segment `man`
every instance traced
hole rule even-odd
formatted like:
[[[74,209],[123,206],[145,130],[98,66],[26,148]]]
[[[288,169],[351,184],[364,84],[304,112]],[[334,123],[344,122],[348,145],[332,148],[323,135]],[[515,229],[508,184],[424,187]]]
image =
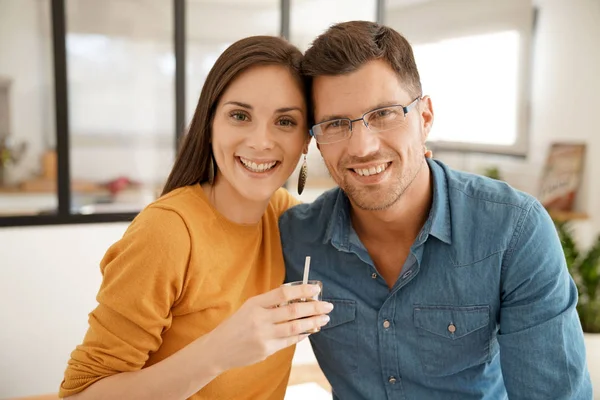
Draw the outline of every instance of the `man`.
[[[592,395],[581,327],[576,312],[577,290],[566,269],[563,253],[551,219],[537,200],[500,182],[454,170],[426,156],[425,142],[435,119],[430,97],[422,96],[419,76],[410,44],[395,30],[370,22],[348,22],[333,26],[315,41],[306,54],[304,69],[312,79],[315,123],[312,130],[327,168],[339,187],[320,196],[314,203],[301,205],[290,210],[279,220],[289,280],[301,280],[305,256],[312,256],[310,278],[323,281],[323,297],[335,305],[329,324],[310,337],[319,364],[332,385],[334,398],[348,399],[591,399]],[[455,112],[469,119],[469,104],[456,104]]]

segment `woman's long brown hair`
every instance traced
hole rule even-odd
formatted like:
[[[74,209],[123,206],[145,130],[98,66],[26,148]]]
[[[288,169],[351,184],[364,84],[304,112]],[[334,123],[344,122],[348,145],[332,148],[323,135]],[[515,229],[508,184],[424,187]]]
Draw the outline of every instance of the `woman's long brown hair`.
[[[231,82],[242,72],[253,66],[262,65],[280,65],[288,68],[306,94],[306,86],[301,70],[302,53],[293,45],[281,38],[272,36],[253,36],[235,42],[222,53],[210,71],[203,86],[197,106],[188,131],[184,137],[174,164],[162,193],[164,195],[178,188],[208,181],[210,165],[213,161],[211,143],[211,130],[212,122],[217,105],[223,93]]]

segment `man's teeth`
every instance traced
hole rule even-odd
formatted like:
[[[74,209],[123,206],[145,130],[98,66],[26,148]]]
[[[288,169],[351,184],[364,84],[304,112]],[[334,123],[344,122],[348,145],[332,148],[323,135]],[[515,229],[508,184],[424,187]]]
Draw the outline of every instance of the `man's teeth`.
[[[240,157],[240,160],[245,167],[249,170],[253,172],[263,172],[269,170],[274,167],[277,163],[276,161],[265,163],[258,164],[249,160]]]
[[[388,165],[387,163],[386,163],[375,166],[373,166],[367,169],[366,168],[360,169],[353,169],[354,171],[355,172],[361,176],[369,176],[381,173],[387,169]]]

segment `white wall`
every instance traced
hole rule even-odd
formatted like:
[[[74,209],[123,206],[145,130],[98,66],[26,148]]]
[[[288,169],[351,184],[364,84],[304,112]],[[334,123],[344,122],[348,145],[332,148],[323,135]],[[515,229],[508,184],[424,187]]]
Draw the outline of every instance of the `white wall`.
[[[123,223],[114,224],[27,228],[0,228],[0,310],[3,326],[0,330],[0,398],[33,394],[57,392],[70,353],[81,340],[87,328],[87,314],[96,306],[95,297],[101,281],[99,263],[106,249],[122,235],[127,225]]]

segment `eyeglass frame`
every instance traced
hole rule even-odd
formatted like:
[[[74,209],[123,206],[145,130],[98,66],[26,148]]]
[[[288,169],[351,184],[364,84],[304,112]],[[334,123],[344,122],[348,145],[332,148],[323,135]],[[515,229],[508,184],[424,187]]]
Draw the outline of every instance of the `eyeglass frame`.
[[[393,104],[376,108],[364,113],[361,117],[356,119],[344,118],[334,118],[329,120],[323,121],[315,125],[309,130],[310,136],[315,138],[318,144],[319,143],[316,136],[313,131],[315,127],[334,121],[349,121],[349,129],[350,135],[341,139],[332,142],[324,143],[319,144],[332,144],[340,142],[351,138],[353,131],[352,127],[354,122],[362,121],[365,127],[371,131],[376,132],[381,132],[386,130],[374,130],[373,131],[365,119],[366,114],[367,115],[380,110],[392,107],[400,107],[403,111],[405,120],[408,113],[423,97],[420,95],[414,99],[411,103],[406,106],[399,104]],[[386,129],[387,130],[394,129],[392,128]]]

